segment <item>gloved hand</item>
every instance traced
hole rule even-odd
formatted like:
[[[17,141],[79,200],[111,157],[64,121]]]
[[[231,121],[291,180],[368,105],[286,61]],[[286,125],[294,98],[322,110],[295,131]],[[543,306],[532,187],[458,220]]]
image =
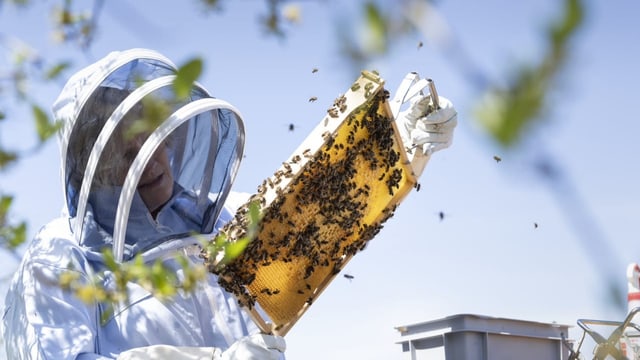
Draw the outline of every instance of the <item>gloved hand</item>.
[[[184,360],[231,360],[235,359],[258,360],[279,360],[286,349],[286,344],[283,337],[270,335],[256,334],[242,338],[234,343],[230,348],[225,351],[212,347],[178,347],[166,345],[156,345],[131,349],[120,354],[116,360],[156,360],[161,359]]]
[[[431,99],[430,95],[425,96],[417,95],[411,99],[409,108],[399,113],[396,120],[398,128],[405,146],[410,149],[421,149],[425,155],[430,155],[435,152],[450,146],[453,138],[453,131],[457,124],[457,112],[449,100],[441,96],[438,97],[439,105],[439,109],[433,111],[428,113],[431,103]]]

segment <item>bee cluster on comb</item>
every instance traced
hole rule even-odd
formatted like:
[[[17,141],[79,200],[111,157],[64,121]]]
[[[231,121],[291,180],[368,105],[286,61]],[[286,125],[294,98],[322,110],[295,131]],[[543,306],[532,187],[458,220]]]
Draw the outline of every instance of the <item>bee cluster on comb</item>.
[[[263,331],[284,335],[353,256],[364,248],[378,233],[386,220],[393,216],[396,206],[416,184],[416,179],[397,131],[388,103],[389,94],[383,87],[384,82],[374,73],[364,72],[346,93],[336,99],[321,122],[288,160],[274,174],[257,187],[257,191],[220,232],[229,242],[247,235],[249,204],[258,203],[261,216],[257,225],[257,232],[242,254],[229,263],[219,264],[216,254],[203,254],[209,271],[218,275],[220,285],[237,297],[239,303],[251,310],[252,315]],[[255,310],[255,302],[269,316],[269,323],[265,322]]]

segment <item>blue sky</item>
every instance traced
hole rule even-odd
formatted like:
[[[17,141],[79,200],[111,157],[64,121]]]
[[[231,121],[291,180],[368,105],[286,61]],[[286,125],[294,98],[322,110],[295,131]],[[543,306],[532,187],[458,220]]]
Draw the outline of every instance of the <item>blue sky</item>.
[[[465,313],[574,325],[579,318],[623,319],[625,313],[611,306],[600,270],[610,271],[623,291],[627,263],[640,260],[637,219],[640,212],[640,165],[636,158],[640,153],[640,122],[637,114],[640,53],[638,48],[640,4],[629,0],[609,4],[588,0],[588,17],[573,49],[570,66],[556,87],[549,112],[538,127],[528,130],[526,147],[514,152],[496,147],[475,123],[472,111],[482,95],[443,47],[419,35],[394,44],[390,53],[367,67],[378,70],[392,92],[409,70],[434,79],[440,94],[452,100],[460,115],[452,147],[434,155],[421,178],[421,191],[411,193],[379,235],[343,269],[355,279],[337,278],[287,335],[288,359],[362,358],[367,359],[403,359],[395,327]],[[0,35],[15,35],[53,59],[74,59],[76,70],[113,50],[142,47],[158,50],[179,64],[198,54],[207,61],[201,83],[213,94],[240,109],[247,129],[246,155],[234,190],[251,192],[291,154],[322,117],[337,95],[347,90],[355,78],[338,53],[334,21],[345,5],[337,1],[301,1],[302,23],[293,27],[284,41],[262,35],[256,18],[264,9],[264,1],[226,1],[223,12],[204,15],[196,1],[180,2],[160,1],[106,2],[95,41],[87,53],[51,42],[48,12],[52,3],[41,2],[26,12],[4,3],[0,10]],[[558,1],[489,1],[469,9],[467,2],[437,1],[440,12],[476,67],[494,81],[503,82],[516,64],[535,60],[545,43],[541,32],[559,11]],[[62,206],[57,142],[52,140],[42,151],[0,175],[0,189],[15,195],[14,217],[29,220],[31,237],[41,225],[58,215]],[[582,204],[566,211],[556,194],[531,169],[531,161],[541,150],[550,155],[560,166]],[[27,111],[15,109],[0,127],[0,140],[5,147],[24,147],[33,132]],[[50,106],[62,83],[31,88],[41,105]],[[594,257],[584,247],[592,239],[607,241]],[[588,223],[571,224],[569,215],[587,214]],[[573,328],[570,337],[578,339],[581,332]],[[621,301],[627,299],[625,291],[616,294]],[[15,265],[2,267],[10,274]],[[312,95],[319,99],[313,103],[307,101]]]

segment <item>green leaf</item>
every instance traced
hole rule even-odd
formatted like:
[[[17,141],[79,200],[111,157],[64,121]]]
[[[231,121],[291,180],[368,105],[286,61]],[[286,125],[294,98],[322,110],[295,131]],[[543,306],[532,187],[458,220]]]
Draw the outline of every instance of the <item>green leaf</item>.
[[[142,99],[143,116],[139,119],[136,119],[128,128],[125,133],[125,139],[131,139],[141,134],[149,133],[153,132],[156,128],[170,116],[171,112],[171,107],[167,102],[152,96],[148,96]]]
[[[203,66],[203,62],[201,58],[194,58],[179,68],[176,75],[173,85],[176,96],[180,99],[184,99],[188,97],[191,91],[194,82],[198,79],[201,74]]]
[[[106,248],[102,251],[104,262],[107,268],[113,271],[118,268],[118,264],[116,262],[111,249],[110,248]]]
[[[166,268],[162,262],[158,260],[153,264],[151,268],[150,277],[151,283],[156,294],[160,294],[162,296],[170,296],[175,294],[176,290],[175,284],[173,280],[175,280],[168,268]]]
[[[17,227],[12,227],[13,233],[13,237],[9,238],[8,240],[8,244],[10,248],[15,248],[22,244],[26,241],[26,232],[27,228],[25,222],[21,222]]]
[[[241,255],[252,239],[248,237],[244,237],[234,242],[231,242],[226,245],[223,259],[221,260],[221,264],[226,264]]]
[[[254,201],[249,204],[249,224],[246,237],[252,239],[257,235],[258,225],[261,218],[260,207],[258,202]]]
[[[365,9],[366,23],[369,31],[368,32],[370,44],[373,51],[381,53],[385,52],[387,47],[387,41],[386,37],[387,31],[387,25],[386,20],[377,5],[372,2],[367,2],[365,5]]]
[[[105,325],[114,313],[114,305],[111,303],[107,303],[102,305],[104,306],[104,307],[101,312],[101,317],[100,319],[101,325]]]
[[[550,37],[555,47],[556,46],[561,46],[581,24],[584,18],[584,11],[583,6],[579,0],[565,0],[565,13],[562,18],[550,27]]]
[[[9,152],[1,150],[0,151],[0,169],[1,169],[5,167],[11,163],[17,160],[18,156],[15,152]]]
[[[35,104],[32,104],[32,110],[34,118],[36,125],[36,129],[39,139],[41,142],[45,141],[55,134],[59,128],[60,124],[50,122],[49,118],[45,111],[42,108]]]
[[[529,126],[538,120],[542,111],[545,90],[547,86],[545,77],[541,75],[539,70],[522,69],[514,85],[507,89],[494,89],[487,95],[481,108],[476,111],[476,117],[484,127],[498,143],[504,146],[514,145],[521,137]]]
[[[143,260],[142,256],[136,255],[132,263],[128,263],[128,273],[130,278],[135,279],[141,279],[145,278],[148,271],[147,267]]]
[[[65,70],[70,67],[70,63],[68,62],[61,62],[57,64],[56,64],[46,72],[45,77],[46,80],[51,80],[56,78]]]
[[[13,197],[8,195],[3,195],[0,199],[0,219],[4,218],[8,212],[13,200]]]

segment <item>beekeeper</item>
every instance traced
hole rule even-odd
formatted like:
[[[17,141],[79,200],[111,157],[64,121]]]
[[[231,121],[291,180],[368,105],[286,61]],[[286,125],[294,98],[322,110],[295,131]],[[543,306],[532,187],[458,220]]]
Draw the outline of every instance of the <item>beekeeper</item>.
[[[147,265],[162,259],[164,265],[173,270],[178,281],[184,280],[185,270],[177,255],[184,255],[194,263],[201,263],[199,246],[203,234],[211,236],[231,219],[235,208],[229,204],[234,195],[230,190],[242,158],[244,143],[243,121],[237,109],[226,102],[213,97],[196,82],[188,97],[176,97],[173,85],[177,68],[168,58],[144,48],[112,53],[71,77],[53,106],[54,116],[64,124],[60,132],[62,188],[66,202],[62,216],[45,225],[30,244],[14,277],[6,298],[3,320],[4,338],[8,359],[282,359],[286,346],[283,337],[262,334],[233,296],[218,285],[216,276],[212,274],[193,291],[180,291],[169,301],[157,298],[136,282],[127,282],[128,301],[112,305],[99,302],[87,303],[60,285],[60,279],[71,274],[88,285],[97,278],[104,289],[115,289],[115,277],[105,264],[104,249],[112,249],[116,261],[127,262],[139,254]],[[417,141],[431,152],[447,147],[451,141],[457,115],[451,106],[426,118],[420,116],[420,101],[415,101],[398,119],[409,138],[405,142]],[[161,108],[171,115],[155,122],[151,114]]]

